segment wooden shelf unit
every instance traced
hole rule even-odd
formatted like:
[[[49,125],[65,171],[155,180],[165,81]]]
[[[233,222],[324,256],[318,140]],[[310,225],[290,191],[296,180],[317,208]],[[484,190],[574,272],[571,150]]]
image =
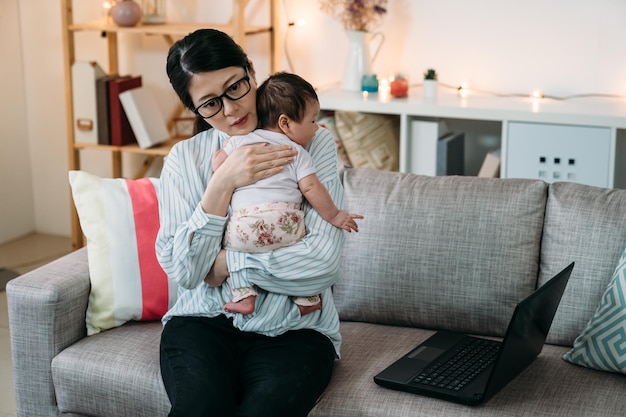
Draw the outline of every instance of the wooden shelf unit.
[[[61,0],[62,14],[62,26],[64,53],[64,81],[66,86],[68,153],[68,163],[70,171],[81,169],[80,158],[80,151],[84,149],[95,149],[111,153],[112,160],[112,173],[114,177],[122,177],[122,154],[129,153],[142,155],[146,157],[144,164],[136,174],[136,177],[143,177],[154,159],[165,156],[178,139],[174,138],[161,145],[147,149],[141,149],[135,144],[123,146],[100,145],[75,143],[71,71],[75,58],[76,47],[75,34],[79,32],[100,32],[105,35],[108,60],[108,74],[119,73],[118,33],[162,36],[170,46],[175,40],[201,28],[211,27],[222,31],[232,36],[235,41],[245,49],[246,37],[255,34],[268,33],[270,38],[270,65],[272,73],[280,70],[281,50],[278,28],[280,24],[279,13],[279,0],[268,0],[270,23],[266,26],[254,26],[245,24],[245,12],[249,0],[232,0],[233,13],[230,22],[226,24],[167,22],[163,24],[145,25],[140,24],[134,27],[120,27],[104,19],[98,21],[74,22],[73,9],[73,0]],[[71,236],[73,248],[78,249],[84,245],[83,236],[75,207],[71,201]]]

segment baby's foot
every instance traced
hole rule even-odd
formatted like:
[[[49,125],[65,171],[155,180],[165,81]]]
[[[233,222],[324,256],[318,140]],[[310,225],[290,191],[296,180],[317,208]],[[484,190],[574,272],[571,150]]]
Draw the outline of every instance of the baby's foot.
[[[231,313],[250,314],[254,312],[255,308],[255,304],[256,296],[249,296],[237,302],[231,301],[224,305],[224,311]]]

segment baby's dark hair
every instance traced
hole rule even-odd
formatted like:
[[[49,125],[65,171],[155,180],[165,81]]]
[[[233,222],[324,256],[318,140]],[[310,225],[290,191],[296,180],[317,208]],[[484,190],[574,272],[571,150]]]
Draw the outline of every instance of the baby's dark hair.
[[[304,116],[307,103],[311,101],[318,101],[318,97],[312,85],[301,77],[297,75],[285,72],[279,72],[272,75],[259,86],[257,90],[257,100],[258,127],[263,128],[276,127],[280,115],[284,114],[297,122],[301,122]]]

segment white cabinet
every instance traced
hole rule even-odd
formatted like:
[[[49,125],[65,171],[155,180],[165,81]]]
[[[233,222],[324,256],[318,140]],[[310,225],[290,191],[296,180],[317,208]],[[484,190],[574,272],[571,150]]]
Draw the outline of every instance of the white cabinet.
[[[508,122],[508,129],[506,177],[513,178],[535,178],[542,179],[548,182],[563,181],[570,181],[595,186],[608,187],[611,182],[611,129],[607,127],[600,127],[531,123],[516,122]]]

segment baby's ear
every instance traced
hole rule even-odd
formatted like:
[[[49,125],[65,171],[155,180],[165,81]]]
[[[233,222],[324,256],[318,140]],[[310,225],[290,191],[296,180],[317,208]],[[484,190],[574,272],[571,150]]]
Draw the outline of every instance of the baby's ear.
[[[281,131],[285,134],[288,134],[290,131],[289,125],[290,119],[285,114],[281,114],[279,117],[278,122],[278,126]]]

